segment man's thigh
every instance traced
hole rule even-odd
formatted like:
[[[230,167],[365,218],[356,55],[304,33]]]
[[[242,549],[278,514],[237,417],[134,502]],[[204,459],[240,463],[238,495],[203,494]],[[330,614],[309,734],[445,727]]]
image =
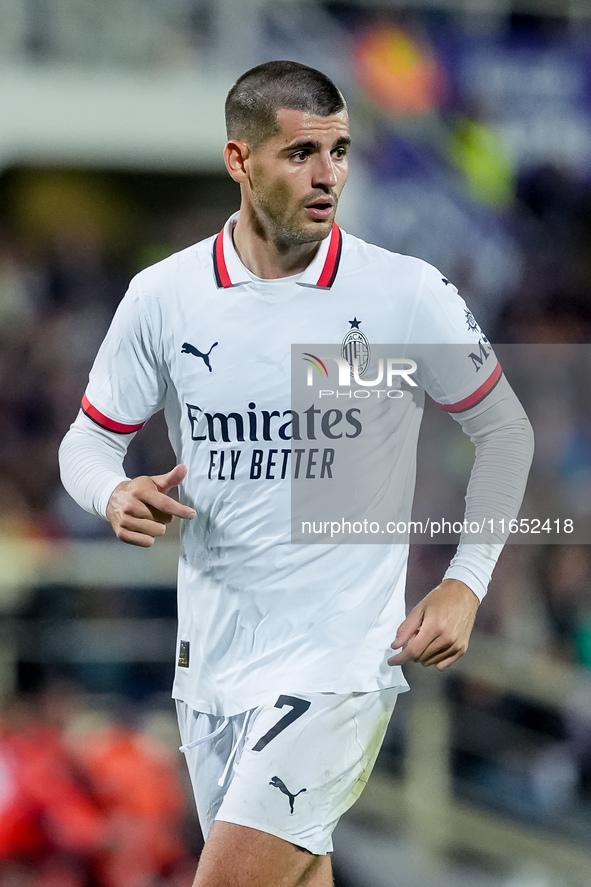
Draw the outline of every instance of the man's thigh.
[[[330,856],[315,856],[294,845],[267,833],[230,823],[220,821],[214,824],[200,859],[193,887],[283,887],[332,887],[333,883]]]
[[[203,738],[216,725],[210,716],[192,713],[189,722],[202,732],[190,734],[178,708],[181,733],[186,744],[194,734],[199,742],[186,753],[203,830],[206,837],[214,819],[265,832],[319,856],[332,850],[332,833],[340,817],[360,795],[372,769],[396,700],[397,689],[360,694],[284,694],[272,703],[231,719],[225,728],[209,740]],[[227,758],[233,757],[228,768]]]

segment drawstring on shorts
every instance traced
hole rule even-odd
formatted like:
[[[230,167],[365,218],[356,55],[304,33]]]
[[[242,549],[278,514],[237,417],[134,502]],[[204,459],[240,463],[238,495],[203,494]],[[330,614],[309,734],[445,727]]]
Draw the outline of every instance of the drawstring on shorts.
[[[189,750],[204,742],[213,738],[222,732],[229,722],[229,718],[225,718],[219,727],[209,734],[179,747],[179,751],[185,754]]]
[[[243,725],[237,740],[234,744],[231,752],[221,777],[218,781],[218,786],[224,787],[231,766],[233,765],[238,748],[241,743],[247,729],[252,713],[252,710],[247,712]]]
[[[228,777],[228,775],[233,764],[239,747],[243,739],[249,724],[253,711],[252,710],[245,713],[244,721],[239,735],[234,743],[223,772],[218,782],[219,787],[224,787]],[[180,746],[178,750],[184,754],[188,751],[200,744],[212,739],[221,733],[229,723],[229,718],[224,718],[223,722],[212,732],[189,743]]]

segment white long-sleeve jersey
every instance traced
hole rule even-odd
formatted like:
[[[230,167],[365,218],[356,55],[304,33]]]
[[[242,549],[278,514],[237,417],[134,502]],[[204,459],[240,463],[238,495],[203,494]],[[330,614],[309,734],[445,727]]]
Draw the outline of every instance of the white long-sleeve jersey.
[[[197,510],[197,518],[182,524],[178,582],[178,658],[173,694],[197,710],[228,715],[247,710],[282,692],[360,692],[406,684],[400,668],[386,665],[395,631],[404,618],[404,589],[408,548],[407,544],[293,544],[291,526],[293,501],[305,502],[306,484],[321,483],[328,499],[343,481],[338,469],[344,447],[371,439],[367,421],[388,423],[388,434],[378,433],[380,465],[394,473],[389,492],[399,490],[396,513],[410,519],[417,439],[425,390],[459,421],[476,445],[476,460],[468,491],[466,519],[517,515],[532,454],[532,432],[524,412],[503,376],[494,352],[454,287],[431,265],[366,244],[335,227],[303,274],[279,280],[258,280],[243,266],[232,244],[232,218],[221,234],[185,250],[138,274],[123,300],[95,362],[80,414],[61,445],[61,466],[65,487],[84,508],[104,516],[111,491],[126,477],[121,463],[131,437],[153,413],[163,408],[177,460],[189,468],[180,490],[181,501]],[[482,598],[503,543],[497,537],[483,544],[462,543],[445,576],[462,580]],[[354,390],[369,390],[367,379],[378,378],[370,343],[393,343],[413,376],[384,372],[384,393],[376,413],[363,413],[363,399]],[[354,362],[346,399],[323,395],[345,381],[342,361]],[[386,485],[373,477],[363,487],[374,501]],[[340,343],[330,354],[312,346],[292,348],[303,343]]]

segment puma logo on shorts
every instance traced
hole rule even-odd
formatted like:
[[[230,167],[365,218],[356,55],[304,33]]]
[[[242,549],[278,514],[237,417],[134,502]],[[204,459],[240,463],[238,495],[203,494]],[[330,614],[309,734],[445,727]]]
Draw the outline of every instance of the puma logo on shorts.
[[[294,812],[294,802],[296,797],[301,793],[306,792],[306,788],[303,788],[295,794],[292,794],[287,788],[281,779],[277,776],[273,776],[269,784],[277,788],[288,797],[289,802],[290,806],[290,811],[292,815]]]

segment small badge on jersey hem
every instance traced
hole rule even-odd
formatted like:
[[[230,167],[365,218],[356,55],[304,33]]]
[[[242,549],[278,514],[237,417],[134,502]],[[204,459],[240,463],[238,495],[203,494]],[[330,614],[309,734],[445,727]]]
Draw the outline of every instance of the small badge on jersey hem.
[[[187,668],[189,667],[190,649],[190,642],[182,640],[180,643],[179,655],[178,660],[178,666]]]

